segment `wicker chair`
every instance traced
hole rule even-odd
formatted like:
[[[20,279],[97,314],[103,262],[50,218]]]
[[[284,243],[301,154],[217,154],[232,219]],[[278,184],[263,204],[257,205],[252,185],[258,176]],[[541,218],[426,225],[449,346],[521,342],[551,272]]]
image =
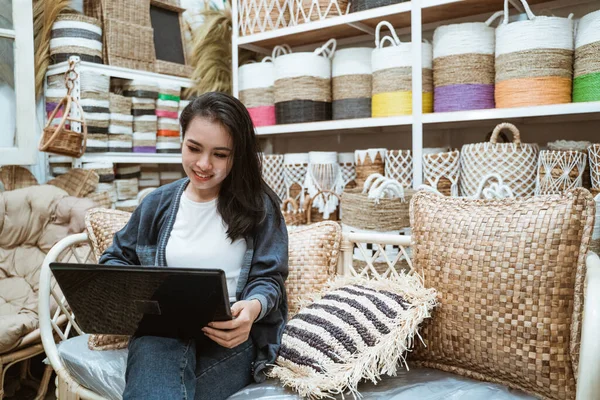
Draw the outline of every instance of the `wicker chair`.
[[[57,397],[62,400],[88,399],[93,400],[105,400],[104,398],[80,385],[68,371],[59,355],[53,333],[56,332],[61,341],[66,339],[73,328],[79,334],[83,333],[63,297],[54,288],[49,263],[73,256],[82,263],[93,262],[94,256],[90,248],[87,233],[82,233],[65,238],[52,248],[45,259],[40,276],[40,296],[39,311],[42,341],[49,360],[57,374]],[[398,266],[407,264],[412,268],[409,256],[410,237],[370,233],[344,233],[338,263],[337,273],[341,275],[380,276],[393,277],[397,272]],[[595,393],[600,393],[600,371],[597,367],[597,362],[600,358],[600,342],[595,338],[600,330],[600,318],[597,317],[600,312],[600,259],[595,253],[590,253],[587,259],[587,284],[585,304],[586,313],[583,323],[577,392],[577,398],[581,400],[595,398]],[[386,252],[386,245],[398,246],[400,250],[394,259],[390,259]],[[366,261],[359,267],[353,264],[353,256],[358,251]],[[52,297],[59,303],[60,307],[53,316],[50,311],[50,301]],[[69,321],[65,329],[59,329],[57,322],[61,316],[66,316]],[[385,270],[374,266],[376,260],[381,262],[382,257],[389,267]]]

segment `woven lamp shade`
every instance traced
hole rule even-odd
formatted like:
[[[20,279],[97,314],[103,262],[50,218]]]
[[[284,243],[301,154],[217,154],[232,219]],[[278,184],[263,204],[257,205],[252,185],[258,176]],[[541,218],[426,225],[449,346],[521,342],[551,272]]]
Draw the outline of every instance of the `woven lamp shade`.
[[[567,18],[536,16],[532,13],[526,1],[520,0],[527,12],[528,20],[508,23],[508,1],[505,1],[504,22],[496,29],[495,100],[497,108],[521,107],[565,103],[571,103],[573,68],[573,52],[574,48],[572,15]]]

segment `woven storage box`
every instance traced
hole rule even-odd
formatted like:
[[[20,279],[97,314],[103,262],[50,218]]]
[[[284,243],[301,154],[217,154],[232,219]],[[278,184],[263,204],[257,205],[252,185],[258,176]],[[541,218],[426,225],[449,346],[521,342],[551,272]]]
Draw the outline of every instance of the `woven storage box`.
[[[352,188],[356,187],[356,172],[354,155],[353,151],[348,153],[338,153],[338,161],[342,175],[343,183],[343,188]]]
[[[391,199],[387,198],[379,199],[377,203],[365,193],[361,187],[353,189],[346,189],[341,197],[341,205],[342,223],[346,226],[363,230],[382,232],[396,232],[402,229],[410,226],[409,213],[410,200],[415,192],[412,190],[405,190],[405,195],[404,199],[397,198]]]
[[[350,5],[348,0],[289,0],[292,4],[292,14],[293,24],[297,25],[313,21],[317,21],[338,16],[347,14],[349,11]]]
[[[238,19],[240,36],[252,35],[253,34],[282,28],[293,25],[291,15],[291,6],[292,2],[288,0],[268,0],[264,1],[258,0],[241,0],[239,3],[239,15]]]
[[[140,178],[141,174],[141,164],[116,164],[115,169],[115,179],[125,179]]]
[[[88,134],[87,139],[86,149],[86,153],[90,153],[107,152],[108,150],[108,134]]]
[[[375,48],[372,52],[373,85],[372,92],[372,117],[383,117],[412,114],[412,43],[401,43],[392,25],[386,21],[382,21],[376,27]],[[433,111],[433,83],[432,60],[432,46],[428,43],[421,43],[422,57],[422,107],[425,114]],[[391,36],[380,37],[380,30],[385,26],[390,30]],[[389,47],[384,47],[387,42],[391,43]]]
[[[282,199],[287,198],[286,193],[283,170],[284,168],[284,156],[276,154],[267,155],[263,154],[262,157],[262,177],[269,187]]]
[[[178,119],[179,115],[179,105],[181,93],[181,87],[178,85],[161,85],[158,90],[158,97],[156,101],[156,114],[158,117]]]
[[[102,28],[100,23],[97,19],[77,14],[59,14],[56,19],[52,27],[51,37],[49,47],[51,63],[67,62],[70,56],[79,56],[82,61],[98,63],[102,64],[103,58]]]
[[[460,163],[460,151],[447,152],[428,154],[423,154],[423,161],[424,183],[432,187],[444,195],[449,196],[457,197],[459,193]]]
[[[114,168],[114,164],[109,162],[95,162],[91,163],[83,163],[81,168],[88,170],[94,170],[99,177],[99,182],[102,183],[113,182],[115,178]]]
[[[526,199],[470,200],[445,197],[429,193],[417,193],[412,201],[411,215],[413,263],[422,276],[427,287],[435,287],[439,294],[440,303],[430,320],[424,323],[421,330],[422,343],[417,342],[411,356],[411,361],[430,368],[436,368],[477,379],[493,382],[524,391],[540,399],[575,399],[578,361],[584,298],[585,262],[592,231],[593,217],[593,200],[585,189],[576,189],[564,195],[540,196]]]
[[[109,104],[110,112],[113,113],[127,115],[131,115],[132,103],[132,99],[124,96],[113,93],[109,93]]]
[[[140,190],[151,187],[156,187],[160,186],[160,175],[158,169],[158,164],[145,164],[141,166],[141,176],[138,183]]]
[[[461,151],[461,168],[460,191],[462,196],[471,197],[477,193],[480,184],[484,178],[490,174],[495,173],[501,177],[516,197],[534,196],[535,192],[536,172],[539,148],[537,144],[529,144],[521,143],[520,132],[513,124],[503,123],[495,127],[490,142],[464,145]],[[497,139],[501,130],[506,128],[512,132],[514,139],[513,143],[497,143]]]
[[[108,152],[133,152],[133,139],[132,135],[120,134],[115,135],[108,135]]]
[[[600,144],[594,144],[589,147],[588,151],[590,171],[591,179],[591,183],[592,191],[596,191],[600,190]]]
[[[133,135],[133,116],[129,114],[110,113],[110,120],[108,128],[108,134],[122,134]]]
[[[308,153],[288,153],[284,155],[284,160],[283,173],[286,192],[286,198],[293,198],[301,207],[303,204],[303,190],[306,173],[309,161],[309,157]]]
[[[145,80],[133,80],[123,86],[123,93],[125,96],[132,97],[140,99],[157,99],[159,94],[159,89],[158,85],[152,82]]]
[[[109,100],[110,80],[110,76],[99,73],[89,70],[83,70],[80,74],[80,97],[84,98],[100,100]]]
[[[83,0],[85,14],[100,19],[108,18],[125,22],[135,25],[150,26],[150,0],[137,0],[133,1],[113,0]]]
[[[578,187],[582,187],[583,180],[582,178],[587,162],[587,155],[581,152],[573,151],[562,151],[544,150],[539,153],[536,187],[536,195],[559,194],[565,191]]]
[[[182,171],[180,166],[173,166],[175,167],[171,170],[167,171],[162,171],[162,169],[159,173],[160,179],[160,186],[165,185],[176,181],[184,177],[184,172]]]
[[[285,222],[287,226],[296,226],[306,224],[307,215],[304,209],[299,206],[297,201],[291,198],[286,198],[282,203],[281,207],[282,211],[282,215],[284,216]]]
[[[181,141],[179,137],[163,136],[157,136],[156,145],[156,153],[181,153]]]
[[[342,193],[344,184],[342,175],[338,161],[336,152],[309,152],[309,162],[304,183],[304,188],[307,194],[310,198],[310,202],[314,210],[309,210],[310,207],[306,207],[309,213],[312,212],[313,216],[313,222],[330,219],[337,220],[337,211],[339,203],[338,196]],[[329,217],[335,213],[336,217]],[[324,193],[324,195],[319,196],[319,193]],[[310,224],[310,215],[308,221]]]
[[[384,172],[386,177],[396,180],[405,188],[411,188],[413,183],[413,165],[412,152],[409,150],[388,150],[386,153]]]
[[[362,187],[369,176],[375,173],[383,175],[385,174],[385,162],[387,153],[387,149],[379,148],[377,149],[355,150],[355,157],[356,183],[358,187]]]
[[[527,12],[528,20],[508,23],[508,0],[505,0],[504,22],[496,29],[495,100],[497,108],[521,107],[571,102],[573,67],[573,21],[569,18],[534,16],[525,0],[520,0]]]
[[[331,58],[335,49],[336,40],[332,39],[325,44],[312,52],[284,54],[274,59],[275,78],[274,93],[276,120],[278,124],[297,123],[330,120],[332,116],[331,79]]]
[[[88,133],[108,133],[108,129],[110,120],[109,104],[109,100],[99,100],[87,98],[80,98],[80,104],[83,110],[88,129]]]
[[[112,19],[104,19],[104,34],[106,50],[106,62],[110,65],[139,70],[154,71],[155,53],[153,35],[153,29],[148,26],[136,25]]]
[[[243,65],[239,69],[239,99],[244,104],[248,111],[255,126],[267,126],[275,124],[274,86],[275,76],[274,67],[270,57],[266,57],[262,62]]]
[[[117,197],[116,188],[114,184],[114,180],[113,182],[102,182],[98,183],[98,185],[94,193],[107,193],[109,198],[111,202],[111,208],[113,203],[117,201]]]
[[[332,115],[333,119],[367,118],[371,117],[371,95],[372,89],[371,48],[350,48],[337,51],[333,57],[332,66]]]
[[[132,178],[130,179],[116,179],[114,181],[117,193],[117,198],[119,201],[124,200],[135,199],[137,195],[139,190],[138,185],[138,178]]]
[[[157,136],[156,132],[134,132],[132,137],[133,139],[133,153],[156,153],[157,140]]]
[[[140,116],[133,116],[133,133],[137,132],[156,133],[158,125],[158,118],[154,115],[144,115]]]
[[[600,101],[600,10],[588,14],[581,18],[577,26],[575,44],[574,69],[573,94],[573,102]]]
[[[434,31],[433,44],[433,73],[434,95],[434,112],[441,112],[494,108],[495,48],[495,29],[489,26],[492,21],[491,17],[486,23],[477,22],[448,25],[439,27]]]

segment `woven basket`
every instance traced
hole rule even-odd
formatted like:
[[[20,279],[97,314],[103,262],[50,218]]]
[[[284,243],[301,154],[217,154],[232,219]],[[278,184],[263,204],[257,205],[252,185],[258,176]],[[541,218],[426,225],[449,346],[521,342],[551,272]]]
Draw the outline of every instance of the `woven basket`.
[[[239,3],[239,27],[240,37],[282,28],[293,25],[291,15],[291,2],[288,0],[269,0],[265,1],[255,0],[241,0]]]
[[[405,188],[411,188],[413,184],[413,162],[411,150],[389,150],[386,152],[385,165],[385,176],[397,181]]]
[[[71,109],[72,99],[70,96],[66,96],[57,104],[55,109],[48,118],[47,124],[40,139],[39,148],[40,151],[78,158],[84,154],[86,148],[87,128],[83,110],[78,102],[74,102],[79,111],[81,119],[75,119],[69,115]],[[82,134],[66,128],[66,121],[81,123]],[[63,114],[58,126],[52,126],[53,120],[61,109]]]
[[[283,174],[284,178],[284,182],[286,189],[286,198],[292,198],[297,202],[303,202],[303,188],[309,161],[308,153],[288,153],[284,155],[284,170]]]
[[[306,200],[306,223],[309,224],[316,223],[324,221],[340,221],[339,212],[340,196],[336,193],[332,191],[319,191],[317,194],[311,197],[307,196],[308,200]],[[313,202],[318,199],[323,199],[324,202],[329,202],[329,200],[332,196],[336,198],[338,205],[334,211],[329,214],[327,218],[325,218],[323,213],[319,211],[319,208],[313,206]]]
[[[343,188],[352,188],[356,187],[356,171],[354,157],[354,152],[348,153],[338,153],[338,161],[343,181]]]
[[[265,182],[281,199],[287,198],[283,172],[284,168],[284,156],[275,154],[269,155],[262,154],[262,176]]]
[[[97,207],[102,208],[111,209],[113,206],[113,202],[111,196],[111,194],[107,192],[94,192],[84,196],[87,198],[91,200],[95,203]]]
[[[274,91],[274,96],[277,124],[297,123],[330,120],[332,116],[331,79],[331,58],[335,50],[336,42],[334,38],[312,52],[307,52],[284,54],[274,59],[275,78]]]
[[[588,148],[589,164],[590,168],[591,184],[592,190],[596,191],[600,190],[600,144],[593,144]]]
[[[275,124],[274,85],[275,74],[273,64],[270,57],[266,57],[261,63],[252,63],[244,65],[239,68],[239,100],[246,106],[255,126],[267,126]]]
[[[285,222],[287,226],[294,226],[306,224],[306,220],[307,216],[306,212],[298,207],[298,203],[292,198],[286,198],[282,203],[281,207]]]
[[[567,18],[536,16],[532,13],[526,1],[521,0],[529,20],[508,23],[508,0],[505,0],[504,11],[504,22],[496,29],[495,94],[496,108],[519,107],[565,103],[571,102],[573,66],[573,26],[572,15]]]
[[[37,180],[29,170],[23,167],[14,165],[9,165],[0,167],[0,182],[4,186],[4,190],[7,191],[19,189],[28,187],[38,185]]]
[[[464,145],[461,151],[461,168],[460,191],[462,196],[471,197],[477,194],[479,186],[486,176],[492,173],[498,174],[517,197],[533,196],[535,192],[536,172],[539,150],[537,144],[529,144],[521,143],[520,132],[513,124],[503,123],[496,126],[491,136],[490,142]],[[497,143],[498,136],[501,130],[507,128],[513,133],[514,143]]]
[[[556,140],[558,141],[548,142],[547,146],[548,150],[565,151],[577,151],[582,153],[588,156],[588,148],[593,144],[588,141],[580,141],[560,140]],[[586,164],[582,179],[583,179],[583,188],[591,188],[591,184],[590,169],[587,164]]]
[[[575,45],[574,68],[573,95],[573,102],[600,101],[600,57],[597,55],[600,54],[600,10],[588,14],[581,18],[577,26]]]
[[[536,195],[559,194],[567,190],[578,187],[582,187],[583,181],[583,175],[587,162],[587,155],[583,153],[575,151],[562,151],[544,150],[540,152],[538,164],[538,171],[536,185]]]
[[[424,183],[434,188],[445,196],[450,196],[457,197],[459,193],[460,163],[460,152],[458,151],[429,154],[423,154],[423,161]]]
[[[365,193],[362,193],[362,188],[345,190],[341,198],[341,205],[342,223],[350,227],[362,230],[368,230],[382,232],[398,231],[402,229],[410,226],[409,210],[410,206],[410,200],[416,191],[409,189],[405,191],[405,196],[404,201],[398,198],[392,199],[383,198],[379,200],[378,204]]]
[[[495,70],[494,63],[495,29],[489,26],[494,19],[493,17],[484,23],[480,22],[455,24],[438,27],[434,32],[433,43],[433,72],[434,94],[434,112],[443,112],[494,108],[494,82]]]
[[[351,8],[348,0],[291,0],[293,24],[297,25],[313,21],[317,21],[338,16],[347,14]]]
[[[371,58],[372,48],[350,48],[337,51],[332,62],[332,115],[333,119],[367,118],[371,117],[371,103],[372,81]]]
[[[375,39],[375,48],[372,53],[373,86],[372,91],[372,117],[385,117],[412,114],[412,43],[401,43],[393,27],[388,21],[382,21],[377,25]],[[432,60],[432,46],[428,43],[422,43],[422,108],[424,113],[433,112],[433,83]],[[391,36],[385,36],[380,39],[381,27],[386,27],[390,30]],[[386,42],[390,43],[391,47],[384,47]]]
[[[103,64],[103,47],[102,28],[99,20],[78,14],[72,13],[64,13],[58,15],[52,27],[51,37],[49,45],[50,58],[52,63],[67,62],[70,56],[79,56],[82,61],[84,61]]]
[[[104,22],[106,54],[106,62],[110,65],[139,70],[154,71],[155,53],[153,35],[153,30],[150,26],[134,25],[121,21],[110,19],[105,19]]]
[[[358,187],[362,187],[369,176],[375,173],[378,173],[384,176],[385,170],[385,161],[387,153],[387,149],[380,148],[378,149],[356,150],[355,155],[356,183]]]
[[[311,197],[309,201],[315,210],[311,210],[315,215],[314,219],[320,222],[322,213],[323,220],[337,220],[338,216],[339,196],[342,192],[344,183],[338,160],[338,156],[336,152],[316,152],[309,152],[309,163],[303,187],[307,195]],[[319,195],[322,193],[335,193],[335,196],[327,195]],[[300,206],[307,204],[305,200]],[[310,208],[306,206],[307,211]],[[336,214],[331,217],[330,214]]]

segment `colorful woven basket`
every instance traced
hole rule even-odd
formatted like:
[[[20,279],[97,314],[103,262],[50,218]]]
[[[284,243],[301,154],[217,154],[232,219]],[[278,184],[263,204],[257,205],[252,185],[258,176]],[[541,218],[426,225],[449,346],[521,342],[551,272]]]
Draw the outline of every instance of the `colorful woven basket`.
[[[70,13],[68,14],[59,14],[56,19],[52,27],[50,43],[50,58],[53,63],[57,63],[67,61],[70,56],[79,56],[82,61],[97,63],[102,64],[103,60],[103,49],[102,28],[99,20],[78,14]]]
[[[382,21],[377,25],[375,39],[376,48],[372,52],[373,85],[372,92],[372,117],[383,117],[412,114],[412,43],[401,43],[393,27],[388,21]],[[423,112],[428,113],[433,111],[433,84],[432,61],[432,46],[427,43],[422,43],[422,58],[423,98],[422,102]],[[385,36],[380,39],[380,30],[385,26],[390,30],[391,36]],[[384,47],[386,42],[390,43],[391,47]]]
[[[434,31],[433,44],[434,112],[440,112],[494,108],[494,81],[495,69],[494,65],[495,31],[490,25],[499,14],[497,13],[484,23],[479,22],[448,25],[439,27]]]
[[[332,62],[332,95],[333,99],[332,108],[332,113],[333,119],[368,118],[371,116],[371,95],[372,89],[371,48],[348,48],[336,52]]]
[[[278,124],[297,123],[330,120],[332,116],[331,77],[331,58],[335,50],[336,42],[334,38],[312,52],[284,54],[274,59],[275,75],[275,98],[276,120]]]
[[[496,29],[496,51],[495,100],[497,108],[536,106],[571,102],[573,67],[573,26],[572,15],[567,18],[536,16],[532,13],[526,1],[521,0],[527,14],[528,20],[509,23],[508,0],[505,0],[504,11],[504,22]]]
[[[600,10],[588,14],[581,18],[577,26],[575,45],[574,73],[573,90],[573,102],[600,101]]]

